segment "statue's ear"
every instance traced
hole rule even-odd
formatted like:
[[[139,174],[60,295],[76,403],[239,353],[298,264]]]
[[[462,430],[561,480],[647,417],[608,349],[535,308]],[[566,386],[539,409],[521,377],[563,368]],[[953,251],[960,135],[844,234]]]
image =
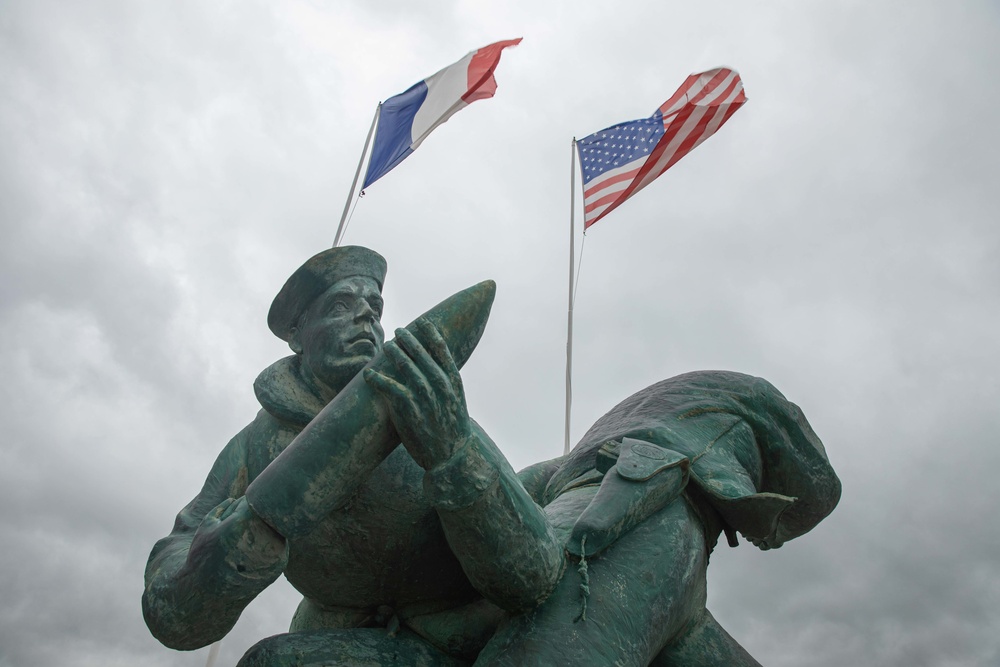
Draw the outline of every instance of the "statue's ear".
[[[295,354],[302,354],[303,348],[300,338],[300,329],[297,327],[292,327],[290,331],[291,335],[288,341],[289,346]]]

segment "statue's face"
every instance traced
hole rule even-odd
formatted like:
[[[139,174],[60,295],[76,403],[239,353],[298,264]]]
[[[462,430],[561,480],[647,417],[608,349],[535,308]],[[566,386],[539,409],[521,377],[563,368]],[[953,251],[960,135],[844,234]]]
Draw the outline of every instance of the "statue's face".
[[[355,276],[336,282],[309,307],[293,337],[293,349],[301,354],[303,372],[334,391],[340,391],[371,359],[381,348],[384,341],[384,333],[380,322],[383,308],[383,302],[378,285],[373,278]]]

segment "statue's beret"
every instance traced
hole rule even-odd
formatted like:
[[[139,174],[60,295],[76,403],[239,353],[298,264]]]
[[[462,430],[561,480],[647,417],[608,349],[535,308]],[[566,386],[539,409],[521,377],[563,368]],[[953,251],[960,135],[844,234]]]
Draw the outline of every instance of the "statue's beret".
[[[267,317],[268,326],[275,335],[285,341],[289,340],[301,314],[321,295],[335,283],[346,278],[357,276],[369,277],[375,280],[381,291],[387,269],[386,260],[376,252],[360,246],[343,246],[328,249],[313,256],[291,275],[273,301]]]

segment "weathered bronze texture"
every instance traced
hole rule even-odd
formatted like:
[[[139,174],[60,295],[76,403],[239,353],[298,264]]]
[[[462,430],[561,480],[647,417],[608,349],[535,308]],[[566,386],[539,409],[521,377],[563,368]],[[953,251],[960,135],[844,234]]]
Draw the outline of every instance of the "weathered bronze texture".
[[[371,250],[345,246],[314,256],[289,279],[272,306],[268,324],[295,352],[261,372],[254,389],[263,409],[220,453],[200,493],[179,513],[173,531],[155,545],[147,566],[142,610],[151,632],[168,647],[193,650],[225,637],[247,604],[282,573],[303,596],[288,633],[263,640],[248,651],[239,665],[577,665],[740,666],[757,664],[705,610],[707,560],[722,532],[734,544],[737,531],[762,549],[774,548],[810,530],[836,506],[841,489],[820,442],[797,407],[764,380],[731,372],[703,371],[665,380],[631,396],[596,422],[570,454],[515,473],[495,444],[469,416],[459,370],[478,344],[492,305],[495,286],[490,280],[461,291],[428,311],[383,345],[381,292],[386,262]]]

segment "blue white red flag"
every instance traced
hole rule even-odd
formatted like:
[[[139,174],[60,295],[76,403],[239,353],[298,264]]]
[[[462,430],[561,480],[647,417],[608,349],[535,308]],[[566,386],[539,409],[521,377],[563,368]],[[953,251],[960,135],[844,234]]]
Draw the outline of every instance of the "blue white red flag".
[[[373,148],[363,187],[367,187],[391,170],[412,153],[431,132],[457,112],[477,100],[492,98],[497,88],[494,72],[504,48],[520,44],[521,38],[496,42],[469,53],[464,58],[411,87],[406,91],[387,100],[382,104]]]
[[[583,179],[584,197],[584,229],[588,228],[647,185],[718,130],[746,101],[741,79],[735,70],[718,68],[689,76],[681,87],[650,117],[614,125],[577,141]]]

